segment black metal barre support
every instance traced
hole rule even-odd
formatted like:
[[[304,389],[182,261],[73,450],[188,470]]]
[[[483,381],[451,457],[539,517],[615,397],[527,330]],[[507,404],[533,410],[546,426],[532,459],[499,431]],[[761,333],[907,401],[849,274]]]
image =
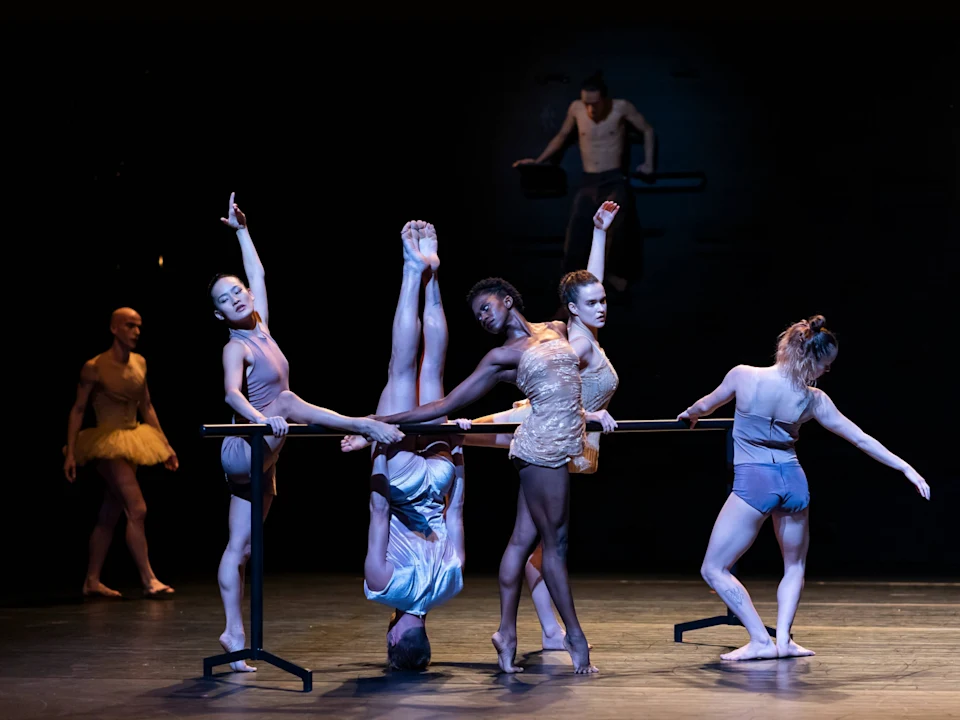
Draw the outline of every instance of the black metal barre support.
[[[251,471],[250,475],[251,493],[251,593],[250,597],[251,631],[250,647],[231,652],[204,658],[203,663],[203,677],[212,677],[213,667],[241,660],[262,660],[302,679],[304,693],[312,690],[312,670],[306,669],[279,657],[263,649],[263,506],[262,483],[264,447],[264,437],[269,426],[251,426],[256,429],[249,433],[251,449]]]
[[[312,671],[285,660],[263,649],[263,507],[262,486],[264,437],[273,434],[271,426],[264,424],[207,424],[200,427],[201,436],[207,438],[238,436],[250,438],[251,452],[251,592],[250,596],[251,618],[251,642],[249,648],[204,658],[203,677],[212,677],[213,667],[241,660],[263,660],[302,679],[304,692],[312,691]],[[490,434],[513,433],[520,423],[478,423],[468,430],[461,429],[454,423],[410,423],[398,425],[405,434],[437,435],[442,434]],[[689,422],[674,420],[627,420],[617,422],[616,433],[629,432],[664,432],[690,430]],[[728,609],[727,614],[674,625],[674,640],[681,643],[685,631],[721,625],[741,625],[739,619]],[[728,471],[732,467],[733,457],[732,427],[733,419],[701,419],[692,430],[707,431],[725,430],[726,435]],[[290,424],[287,435],[305,437],[342,437],[345,433],[318,425]],[[587,431],[602,431],[600,423],[591,422],[587,424]],[[768,631],[775,637],[775,630],[768,627]],[[728,483],[728,495],[733,486]]]

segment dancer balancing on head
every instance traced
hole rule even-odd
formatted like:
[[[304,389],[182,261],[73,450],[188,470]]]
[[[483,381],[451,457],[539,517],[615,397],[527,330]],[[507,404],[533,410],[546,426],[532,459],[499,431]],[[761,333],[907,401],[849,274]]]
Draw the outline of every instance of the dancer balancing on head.
[[[465,553],[463,526],[464,473],[459,436],[428,435],[408,438],[390,447],[377,443],[373,449],[368,546],[364,569],[366,597],[394,609],[387,633],[387,662],[392,669],[421,670],[430,662],[431,650],[424,623],[430,610],[446,602],[462,590]],[[404,262],[400,294],[394,317],[388,378],[378,403],[377,414],[400,412],[443,397],[443,375],[448,334],[438,281],[437,235],[432,224],[411,220],[401,232]],[[340,445],[346,453],[368,446],[367,440],[357,436],[345,436]],[[421,336],[420,305],[421,288],[424,294],[422,329],[423,354],[418,373],[417,356]]]
[[[563,322],[531,323],[522,315],[522,298],[512,284],[500,278],[489,278],[476,283],[468,295],[468,301],[481,326],[490,333],[507,336],[503,345],[488,352],[472,374],[443,398],[404,412],[375,417],[389,423],[422,422],[445,416],[481,398],[499,382],[515,383],[531,402],[531,411],[512,437],[509,455],[518,469],[521,483],[514,531],[500,564],[501,619],[499,628],[492,638],[502,671],[510,673],[522,671],[515,663],[517,646],[516,620],[524,566],[539,537],[543,544],[543,577],[567,629],[564,645],[571,655],[576,673],[592,673],[598,670],[590,664],[588,644],[578,620],[567,576],[566,561],[569,508],[569,461],[583,453],[584,420],[578,357],[567,339]]]
[[[274,434],[265,438],[263,474],[263,514],[265,519],[276,491],[276,463],[288,429],[288,422],[319,424],[331,429],[360,434],[381,442],[396,442],[404,437],[398,428],[370,418],[349,417],[308,403],[289,390],[289,363],[270,333],[264,269],[252,241],[244,215],[235,203],[231,192],[228,215],[220,221],[236,231],[249,288],[236,275],[220,274],[214,277],[207,290],[213,304],[215,317],[228,327],[230,337],[222,352],[225,400],[235,413],[232,421],[269,424]],[[221,447],[221,461],[231,495],[229,514],[229,539],[220,564],[218,577],[226,618],[226,627],[219,642],[227,652],[243,649],[245,641],[241,608],[245,565],[250,555],[251,530],[250,445],[247,437],[225,437]],[[242,661],[230,663],[233,670],[247,672],[256,670]]]
[[[121,593],[104,585],[100,580],[101,570],[121,514],[127,514],[126,542],[138,568],[145,598],[172,596],[174,589],[158,580],[150,564],[145,531],[146,504],[136,476],[137,466],[163,463],[167,469],[174,471],[178,469],[178,459],[162,430],[146,381],[147,366],[143,356],[135,352],[142,326],[142,317],[132,308],[124,307],[113,311],[110,328],[114,338],[109,349],[86,362],[81,370],[76,398],[69,414],[64,472],[69,483],[76,481],[76,467],[95,460],[98,473],[104,478],[106,487],[97,522],[90,537],[88,568],[82,592],[84,596],[120,597]],[[80,430],[88,402],[93,403],[97,424],[95,428]],[[137,417],[138,409],[145,422],[139,424]]]
[[[809,491],[806,477],[794,451],[801,424],[813,419],[880,462],[902,472],[924,499],[930,500],[930,488],[926,481],[910,466],[844,416],[825,392],[811,385],[833,365],[839,349],[834,334],[825,328],[824,316],[819,315],[793,324],[779,336],[775,364],[768,367],[737,366],[730,370],[718,387],[679,415],[677,420],[689,420],[690,426],[735,398],[734,434],[734,486],[715,522],[701,570],[703,577],[739,619],[750,635],[750,643],[720,657],[725,660],[745,660],[814,655],[792,641],[790,634],[804,582],[805,563],[809,539]],[[777,591],[778,609],[775,643],[771,640],[745,588],[729,570],[752,544],[766,519],[771,516],[783,557],[785,573]]]
[[[560,300],[568,309],[567,334],[569,342],[579,357],[583,407],[586,413],[585,420],[599,422],[605,434],[616,429],[616,422],[606,410],[620,382],[616,371],[598,341],[599,329],[605,326],[607,317],[607,299],[603,284],[607,249],[606,232],[620,208],[615,202],[605,201],[595,213],[593,239],[587,269],[567,273],[559,283]],[[539,544],[525,565],[525,575],[542,629],[542,646],[544,650],[563,650],[564,631],[557,619],[549,592],[542,575],[542,544]],[[568,462],[569,472],[576,474],[593,474],[598,469],[600,432],[586,433],[583,454]],[[458,419],[457,424],[468,430],[474,423],[522,422],[530,413],[531,403],[526,399],[514,404],[512,409],[471,420]],[[482,445],[508,448],[512,438],[511,434],[485,435],[471,434],[464,437],[464,445]]]

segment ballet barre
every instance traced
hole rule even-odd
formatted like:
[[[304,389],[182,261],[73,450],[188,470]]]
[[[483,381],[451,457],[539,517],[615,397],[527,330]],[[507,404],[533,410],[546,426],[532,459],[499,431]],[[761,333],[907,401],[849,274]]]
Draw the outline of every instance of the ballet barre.
[[[301,667],[265,650],[263,646],[263,502],[262,489],[264,438],[274,434],[271,426],[264,424],[227,424],[202,424],[200,434],[202,438],[245,437],[250,438],[251,452],[251,589],[250,600],[251,634],[250,648],[203,658],[203,677],[212,677],[214,667],[242,660],[262,660],[302,679],[304,693],[312,690],[312,670]],[[708,418],[699,420],[692,429],[687,421],[673,420],[619,420],[614,433],[696,431],[724,431],[726,435],[726,456],[728,470],[733,467],[733,420],[728,418]],[[521,424],[516,422],[496,423],[476,423],[469,429],[461,429],[456,423],[405,423],[398,426],[407,435],[511,434]],[[727,614],[674,625],[674,641],[681,642],[685,631],[721,625],[741,625],[739,619],[728,609]],[[347,433],[312,424],[289,424],[287,437],[342,437]],[[586,429],[591,432],[603,431],[599,422],[587,422]],[[767,627],[768,632],[775,637],[775,630]],[[728,482],[728,494],[732,489],[732,482]]]

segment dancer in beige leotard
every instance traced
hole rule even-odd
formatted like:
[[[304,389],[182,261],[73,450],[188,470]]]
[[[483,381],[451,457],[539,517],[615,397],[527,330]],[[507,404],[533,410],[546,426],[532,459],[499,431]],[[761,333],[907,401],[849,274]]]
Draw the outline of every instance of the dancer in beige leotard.
[[[306,402],[289,389],[289,364],[270,332],[264,269],[250,236],[245,216],[235,203],[231,192],[228,214],[221,222],[236,231],[250,289],[235,275],[221,274],[214,277],[208,288],[216,318],[227,325],[230,335],[222,353],[225,401],[234,410],[233,422],[263,423],[271,426],[274,435],[267,437],[264,455],[263,516],[267,515],[276,491],[276,462],[288,429],[288,422],[317,424],[387,443],[399,442],[404,436],[397,428],[369,418],[349,417]],[[229,513],[229,539],[219,567],[218,577],[226,618],[226,628],[218,640],[228,653],[245,647],[245,637],[241,609],[245,566],[251,551],[250,445],[246,438],[228,436],[221,445],[221,462],[231,494]],[[241,661],[231,663],[232,670],[249,673],[257,669]]]
[[[64,471],[68,481],[75,482],[77,466],[93,461],[106,484],[106,490],[96,525],[90,536],[88,568],[82,592],[84,596],[120,597],[119,592],[103,584],[99,578],[121,513],[127,516],[126,541],[139,571],[145,597],[162,597],[174,594],[173,588],[157,580],[149,560],[145,529],[146,504],[136,476],[137,466],[163,463],[168,470],[177,470],[178,461],[161,428],[146,382],[147,365],[143,356],[133,351],[139,340],[142,318],[134,309],[125,307],[115,310],[110,321],[114,340],[110,349],[85,363],[82,369],[75,401],[69,416]],[[97,420],[96,427],[80,431],[88,401],[92,402]],[[137,419],[138,410],[145,422],[140,424]]]
[[[607,301],[603,285],[606,251],[606,232],[620,208],[615,202],[607,201],[595,212],[593,240],[587,269],[568,273],[561,281],[559,288],[560,301],[568,308],[567,336],[580,359],[583,403],[586,422],[595,421],[601,423],[605,432],[612,432],[617,425],[606,409],[619,384],[617,373],[597,340],[599,329],[606,325]],[[527,560],[525,575],[542,628],[542,646],[544,650],[563,650],[564,631],[557,619],[547,586],[542,581],[542,543]],[[583,454],[572,459],[569,465],[570,473],[589,474],[596,472],[599,460],[599,432],[586,433]],[[512,409],[471,420],[457,419],[461,427],[468,429],[473,423],[496,422],[520,422],[530,413],[530,401],[524,399],[514,404]],[[494,436],[470,434],[465,436],[464,445],[509,447],[511,435],[503,434]]]
[[[501,622],[492,638],[502,671],[511,673],[523,670],[515,665],[517,644],[516,619],[524,566],[540,535],[543,543],[543,576],[567,629],[564,641],[577,673],[597,672],[590,662],[589,646],[578,621],[566,572],[566,557],[569,502],[569,461],[583,453],[584,415],[581,397],[580,360],[567,339],[564,323],[530,323],[522,314],[522,299],[514,287],[502,278],[489,278],[476,284],[467,296],[472,310],[484,329],[493,334],[506,334],[505,344],[487,353],[474,372],[442,399],[408,411],[381,417],[386,423],[424,422],[448,415],[482,397],[501,381],[515,383],[530,401],[530,413],[513,435],[509,453],[519,471],[521,485],[515,527],[500,567]]]

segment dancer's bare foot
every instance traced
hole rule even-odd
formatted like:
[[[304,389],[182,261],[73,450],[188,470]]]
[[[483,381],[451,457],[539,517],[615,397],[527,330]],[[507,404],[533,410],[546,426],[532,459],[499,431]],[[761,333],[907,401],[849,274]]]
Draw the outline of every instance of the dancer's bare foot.
[[[420,251],[419,242],[422,233],[426,224],[421,221],[411,221],[405,224],[401,232],[401,237],[403,245],[403,256],[405,268],[421,273],[425,272],[428,266],[427,260]]]
[[[563,642],[565,636],[565,632],[562,627],[557,626],[557,628],[548,632],[545,630],[542,631],[542,649],[551,651],[556,650],[567,650]],[[588,649],[593,650],[592,644],[588,644]]]
[[[523,668],[514,664],[516,657],[517,641],[516,637],[509,638],[498,631],[494,633],[491,639],[494,646],[498,654],[498,663],[502,672],[511,674],[523,672]]]
[[[151,598],[165,597],[173,595],[175,591],[173,588],[159,581],[158,579],[154,578],[147,583],[143,589],[143,593],[144,597]]]
[[[434,226],[427,222],[420,233],[419,246],[420,251],[426,260],[431,271],[436,273],[439,267],[440,262],[438,254],[438,240]]]
[[[564,641],[565,631],[559,626],[550,631],[542,630],[542,649],[551,651],[556,650],[565,650]]]
[[[371,443],[367,439],[362,436],[356,435],[348,435],[341,439],[340,445],[342,452],[351,452],[363,449],[369,447]]]
[[[570,636],[565,634],[563,638],[563,642],[564,646],[570,654],[576,674],[590,674],[599,672],[598,668],[590,664],[589,651],[590,646],[582,635],[576,639],[571,639]]]
[[[117,598],[122,597],[121,593],[106,586],[98,580],[96,581],[87,580],[84,584],[82,592],[83,596],[88,597],[96,597],[96,596],[112,598]]]
[[[722,660],[729,661],[739,661],[765,659],[774,659],[779,657],[776,645],[768,638],[766,643],[752,641],[745,645],[729,653],[723,654],[720,656]]]
[[[226,652],[234,652],[245,648],[245,634],[231,634],[224,632],[219,639],[220,644]],[[236,672],[256,672],[257,668],[249,665],[243,660],[230,662],[231,669]]]
[[[817,653],[800,646],[791,639],[789,639],[786,645],[782,645],[778,642],[776,646],[778,657],[782,658],[793,657],[800,657],[813,656]]]

